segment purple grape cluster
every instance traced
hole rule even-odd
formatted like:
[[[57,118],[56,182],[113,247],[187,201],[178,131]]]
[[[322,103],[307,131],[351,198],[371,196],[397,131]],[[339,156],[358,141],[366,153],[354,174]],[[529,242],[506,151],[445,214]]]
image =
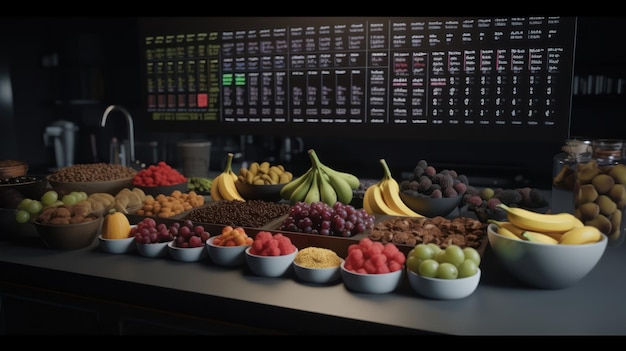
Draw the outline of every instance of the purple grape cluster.
[[[191,220],[185,220],[182,224],[178,222],[172,222],[169,226],[164,223],[158,223],[152,218],[145,218],[138,223],[136,227],[132,229],[131,235],[133,235],[136,242],[145,244],[167,242],[174,240],[177,247],[198,247],[203,246],[210,236],[203,226],[199,225],[194,225]]]
[[[279,230],[329,236],[350,237],[363,232],[374,227],[375,217],[369,214],[363,209],[357,209],[352,206],[338,202],[331,206],[323,202],[314,202],[310,204],[303,202],[296,202],[290,209],[287,217],[280,226]]]

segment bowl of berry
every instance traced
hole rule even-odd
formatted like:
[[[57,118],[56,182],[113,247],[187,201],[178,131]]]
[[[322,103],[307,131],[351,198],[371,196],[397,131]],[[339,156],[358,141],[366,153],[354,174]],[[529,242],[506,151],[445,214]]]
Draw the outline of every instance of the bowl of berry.
[[[406,256],[398,248],[395,244],[389,243],[375,242],[368,238],[363,238],[358,243],[352,244],[348,247],[348,255],[341,265],[341,276],[345,286],[351,291],[360,293],[379,294],[389,293],[395,290],[401,281]]]
[[[207,240],[206,245],[207,251],[211,260],[216,264],[222,266],[239,266],[245,264],[245,250],[252,245],[253,238],[247,235],[244,228],[240,227],[233,227],[228,225],[223,227],[221,232],[218,236],[213,236]]]
[[[205,249],[206,242],[211,237],[207,230],[201,225],[196,225],[190,220],[184,220],[182,223],[178,222],[174,222],[170,225],[169,230],[176,238],[168,243],[168,248],[170,256],[175,260],[185,262],[191,262],[203,260],[207,256],[207,252]]]
[[[145,257],[164,257],[168,255],[168,243],[174,240],[175,238],[167,224],[163,223],[157,223],[155,219],[148,217],[137,223],[137,227],[135,229],[135,243],[139,254]]]
[[[279,277],[284,275],[291,267],[298,252],[298,248],[292,243],[290,238],[280,233],[273,233],[266,231],[260,231],[255,235],[252,245],[245,250],[247,264],[250,269],[255,275],[265,277]]]

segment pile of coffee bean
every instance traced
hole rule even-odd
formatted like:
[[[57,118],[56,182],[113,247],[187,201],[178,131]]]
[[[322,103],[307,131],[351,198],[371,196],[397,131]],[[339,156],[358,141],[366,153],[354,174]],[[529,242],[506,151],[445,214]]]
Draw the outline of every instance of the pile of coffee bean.
[[[194,222],[198,222],[227,225],[234,226],[259,228],[284,215],[288,214],[291,205],[284,203],[271,202],[260,200],[234,201],[222,200],[202,208],[192,210],[184,218]]]

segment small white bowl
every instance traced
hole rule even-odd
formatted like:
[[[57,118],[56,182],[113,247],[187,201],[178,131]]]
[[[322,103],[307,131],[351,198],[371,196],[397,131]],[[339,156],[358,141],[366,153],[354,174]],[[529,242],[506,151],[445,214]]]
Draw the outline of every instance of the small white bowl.
[[[389,273],[375,274],[362,274],[350,271],[345,268],[345,260],[341,265],[341,275],[345,286],[350,290],[363,293],[380,294],[389,293],[395,290],[401,281],[402,275],[404,268]]]
[[[318,284],[325,284],[334,282],[340,279],[341,275],[341,270],[340,265],[335,267],[321,268],[314,268],[301,266],[294,262],[293,265],[294,271],[296,275],[300,280],[311,283]],[[342,259],[341,264],[345,261]]]
[[[243,265],[246,261],[246,257],[245,250],[252,245],[227,246],[215,245],[213,243],[215,237],[210,237],[206,243],[206,250],[211,260],[216,264],[222,266],[239,266]]]
[[[175,260],[185,262],[194,262],[202,260],[207,256],[207,251],[205,250],[205,246],[183,248],[175,246],[175,241],[171,241],[167,243],[170,256]]]
[[[127,238],[119,239],[106,239],[102,237],[102,232],[98,236],[99,243],[101,248],[104,252],[116,254],[121,254],[135,252],[136,248],[134,235]],[[131,231],[133,227],[137,225],[131,225]]]
[[[428,298],[442,300],[460,299],[471,295],[476,289],[479,283],[481,275],[480,267],[475,275],[467,277],[454,279],[447,279],[433,278],[422,276],[407,268],[407,275],[410,286],[418,294]]]
[[[288,271],[292,264],[298,251],[298,249],[291,253],[286,255],[274,256],[265,256],[255,255],[250,252],[251,247],[247,247],[245,251],[247,265],[255,275],[266,277],[279,277],[283,275]]]
[[[168,255],[168,245],[171,241],[166,242],[152,243],[149,244],[141,243],[136,242],[136,247],[141,256],[154,258],[159,257],[164,257]]]
[[[100,248],[105,252],[115,254],[122,254],[134,252],[136,250],[135,239],[134,237],[130,237],[121,239],[106,239],[102,237],[102,234],[99,234],[98,237]]]

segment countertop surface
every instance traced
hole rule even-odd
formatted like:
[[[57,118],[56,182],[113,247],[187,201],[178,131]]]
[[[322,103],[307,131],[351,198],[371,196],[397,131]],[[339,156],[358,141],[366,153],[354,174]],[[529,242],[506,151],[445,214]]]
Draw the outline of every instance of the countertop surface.
[[[71,251],[48,250],[36,237],[26,240],[7,239],[5,234],[0,241],[0,281],[15,281],[86,295],[103,295],[97,297],[123,301],[127,303],[152,303],[151,298],[141,298],[127,292],[137,288],[137,294],[143,294],[147,291],[174,297],[178,301],[170,307],[175,310],[193,310],[189,304],[205,304],[206,309],[217,308],[217,304],[238,310],[242,318],[247,318],[245,310],[272,313],[290,318],[309,318],[314,322],[301,331],[289,320],[266,322],[274,328],[284,327],[295,333],[345,333],[341,330],[331,330],[331,322],[336,321],[357,326],[361,323],[384,327],[402,333],[410,332],[463,335],[626,335],[626,276],[622,271],[626,265],[626,245],[608,246],[597,266],[576,285],[564,289],[545,290],[529,287],[512,278],[503,268],[488,246],[483,256],[481,281],[476,291],[465,299],[441,301],[424,298],[412,291],[405,275],[400,285],[393,293],[377,295],[362,294],[347,290],[341,282],[330,285],[317,286],[299,282],[292,271],[279,278],[266,278],[254,276],[246,266],[231,268],[217,267],[209,260],[190,263],[178,262],[168,258],[145,258],[136,253],[118,255],[101,252],[97,240],[88,248]],[[353,329],[345,331],[346,335],[359,332]],[[112,286],[123,286],[125,291],[119,291]]]

